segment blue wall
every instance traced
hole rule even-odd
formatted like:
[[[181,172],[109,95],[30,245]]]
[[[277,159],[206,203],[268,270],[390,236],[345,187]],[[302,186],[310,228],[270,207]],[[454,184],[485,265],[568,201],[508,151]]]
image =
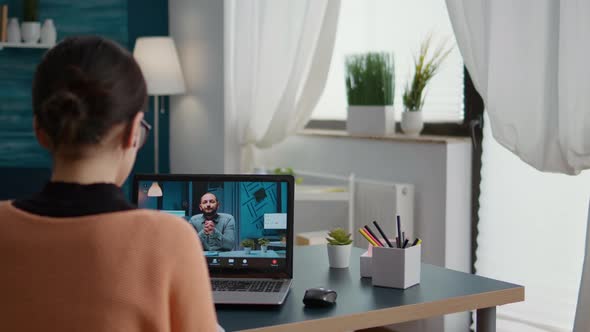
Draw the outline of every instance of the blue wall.
[[[285,192],[280,192],[276,183],[262,182],[246,182],[241,184],[240,191],[240,240],[247,238],[257,239],[264,236],[278,235],[278,231],[274,230],[264,230],[264,214],[268,213],[287,212],[277,209],[286,205],[286,197],[284,197]],[[284,204],[278,203],[280,199]],[[282,193],[284,195],[279,198]]]
[[[23,197],[37,191],[48,180],[51,161],[48,153],[39,147],[32,132],[31,86],[34,71],[45,50],[31,49],[14,49],[6,48],[0,51],[0,183],[17,183],[17,186],[0,186],[0,199]],[[168,35],[168,2],[164,0],[88,0],[84,1],[66,0],[39,0],[39,19],[52,18],[56,25],[59,41],[68,35],[89,34],[100,35],[114,40],[132,50],[137,37],[144,35]],[[160,115],[160,172],[169,172],[168,125],[168,114]],[[153,136],[138,155],[135,170],[141,172],[153,172]],[[0,1],[9,5],[9,17],[17,16],[22,22],[22,9],[20,0]],[[149,122],[153,122],[152,107],[146,117]],[[128,192],[129,185],[124,188]]]
[[[167,182],[163,182],[161,186],[163,191],[165,194],[162,198],[162,209],[167,210],[187,210],[188,206],[188,190],[190,186],[188,184],[181,182],[177,182],[169,181]]]

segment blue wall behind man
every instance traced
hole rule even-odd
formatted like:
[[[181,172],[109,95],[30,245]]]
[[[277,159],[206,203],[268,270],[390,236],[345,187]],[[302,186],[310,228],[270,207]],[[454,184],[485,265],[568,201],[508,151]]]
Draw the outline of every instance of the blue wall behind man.
[[[51,164],[50,155],[37,145],[32,129],[31,87],[34,70],[43,56],[44,50],[30,49],[14,49],[6,48],[0,51],[0,185],[0,199],[6,199],[27,196],[39,190],[49,177]],[[84,1],[66,0],[39,0],[39,19],[52,18],[56,26],[59,40],[71,35],[86,34],[100,35],[115,40],[132,51],[136,38],[140,36],[159,35],[168,35],[168,0],[88,0]],[[160,172],[169,172],[168,125],[168,113],[160,115]],[[139,154],[134,170],[140,172],[153,172],[153,135]],[[9,5],[9,17],[18,17],[22,22],[22,6],[20,0],[0,1]],[[147,122],[154,122],[151,104],[146,115]],[[127,183],[124,191],[129,192]]]
[[[264,214],[269,213],[286,212],[286,199],[285,192],[279,189],[277,183],[265,182],[243,182],[240,188],[240,240],[247,238],[258,239],[258,238],[272,235],[276,235],[280,232],[273,230],[264,230]]]

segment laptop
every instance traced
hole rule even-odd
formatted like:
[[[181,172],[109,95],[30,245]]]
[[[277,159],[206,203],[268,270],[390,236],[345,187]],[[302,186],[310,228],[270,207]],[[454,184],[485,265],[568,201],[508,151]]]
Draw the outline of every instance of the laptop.
[[[293,177],[286,175],[186,175],[164,174],[138,174],[134,176],[132,196],[134,203],[140,208],[153,209],[180,217],[190,224],[195,237],[199,238],[201,242],[211,278],[215,304],[245,304],[278,305],[283,303],[290,289],[293,273],[293,231],[294,185]]]

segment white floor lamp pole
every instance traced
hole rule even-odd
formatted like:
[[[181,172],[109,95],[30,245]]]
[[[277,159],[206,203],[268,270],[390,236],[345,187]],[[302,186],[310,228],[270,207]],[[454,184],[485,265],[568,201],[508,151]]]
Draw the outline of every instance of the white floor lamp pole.
[[[160,135],[158,125],[158,119],[161,115],[159,113],[160,109],[158,101],[158,96],[154,94],[154,173],[158,175],[159,169],[159,159],[158,157],[160,152],[159,146],[159,142]],[[162,189],[157,181],[153,181],[148,192],[148,197],[162,197]]]
[[[154,171],[155,173],[159,173],[159,121],[158,123],[159,115],[159,110],[158,95],[154,95]]]
[[[158,95],[154,95],[154,127],[153,125],[154,131],[154,173],[159,173],[159,121],[158,123],[159,115],[159,110]],[[162,190],[157,181],[154,181],[150,187],[147,193],[148,197],[159,197],[163,196]]]

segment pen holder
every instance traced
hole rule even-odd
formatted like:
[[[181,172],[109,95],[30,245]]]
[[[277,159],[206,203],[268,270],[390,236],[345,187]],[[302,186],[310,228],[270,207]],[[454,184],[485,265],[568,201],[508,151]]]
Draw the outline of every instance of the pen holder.
[[[420,283],[421,263],[421,245],[419,244],[405,249],[384,247],[373,247],[371,263],[372,269],[372,282],[373,286],[387,287],[394,288],[405,289]]]
[[[368,250],[360,256],[360,273],[361,277],[371,277],[372,273],[372,254],[370,246]]]

